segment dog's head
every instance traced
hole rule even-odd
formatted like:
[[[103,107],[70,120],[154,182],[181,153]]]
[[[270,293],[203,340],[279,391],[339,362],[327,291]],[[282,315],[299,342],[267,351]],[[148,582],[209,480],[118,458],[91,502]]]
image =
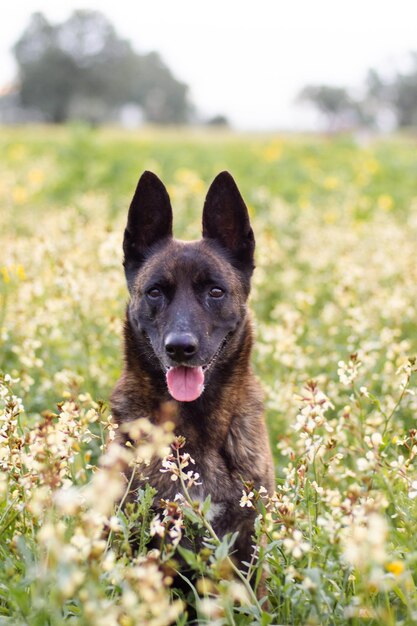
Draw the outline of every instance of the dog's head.
[[[165,375],[169,392],[177,401],[188,402],[195,400],[201,395],[214,367],[221,363],[225,346],[237,332],[246,316],[246,302],[250,287],[250,280],[254,267],[254,251],[255,243],[247,209],[234,180],[228,172],[220,173],[213,182],[206,197],[203,213],[203,237],[200,241],[188,242],[174,240],[172,234],[172,209],[166,188],[154,173],[145,172],[140,179],[130,207],[123,243],[125,272],[131,299],[128,308],[129,321],[138,344],[148,347],[140,352],[153,369],[160,368]]]

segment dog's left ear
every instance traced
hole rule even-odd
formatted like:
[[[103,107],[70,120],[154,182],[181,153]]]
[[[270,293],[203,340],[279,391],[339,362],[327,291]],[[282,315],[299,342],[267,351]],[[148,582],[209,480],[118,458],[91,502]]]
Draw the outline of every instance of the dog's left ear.
[[[229,172],[223,171],[215,178],[208,191],[203,210],[203,237],[216,240],[229,252],[232,264],[242,271],[251,273],[254,268],[254,255],[255,241],[253,231],[251,227],[247,208],[236,184]]]

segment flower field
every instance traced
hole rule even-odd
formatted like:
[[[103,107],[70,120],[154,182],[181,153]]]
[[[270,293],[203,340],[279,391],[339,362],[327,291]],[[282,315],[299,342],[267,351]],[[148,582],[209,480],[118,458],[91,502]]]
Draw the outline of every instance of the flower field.
[[[417,143],[408,137],[379,140],[363,145],[351,138],[252,136],[201,132],[92,130],[75,127],[2,129],[0,133],[0,483],[0,626],[123,626],[184,624],[245,625],[411,625],[417,623]],[[251,299],[257,337],[253,363],[265,390],[266,411],[276,465],[277,490],[273,496],[242,482],[241,506],[258,509],[253,555],[248,573],[238,571],[231,557],[234,537],[217,538],[210,524],[209,503],[194,503],[189,490],[196,478],[184,441],[173,438],[169,425],[152,429],[144,418],[132,426],[136,449],[120,449],[114,442],[115,432],[107,402],[121,368],[121,330],[127,294],[123,276],[121,243],[129,202],[139,175],[145,168],[156,172],[167,185],[172,200],[176,236],[185,239],[199,238],[203,201],[210,181],[224,168],[233,174],[249,207],[257,241],[257,263]],[[161,469],[178,482],[178,497],[157,516],[151,511],[158,494],[148,487],[133,504],[120,470],[127,462],[135,467],[155,455],[161,456]],[[180,545],[182,536],[203,537],[203,548],[197,553]],[[173,583],[179,557],[187,564],[181,591]],[[161,550],[149,549],[152,536],[161,538]]]

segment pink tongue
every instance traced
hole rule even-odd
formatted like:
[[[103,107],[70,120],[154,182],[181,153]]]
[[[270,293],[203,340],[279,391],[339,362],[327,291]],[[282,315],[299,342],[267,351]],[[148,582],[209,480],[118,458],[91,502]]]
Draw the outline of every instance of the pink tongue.
[[[171,368],[167,373],[166,378],[169,391],[173,398],[178,401],[185,402],[193,401],[199,397],[203,391],[204,387],[204,375],[202,367],[186,367],[181,366]]]

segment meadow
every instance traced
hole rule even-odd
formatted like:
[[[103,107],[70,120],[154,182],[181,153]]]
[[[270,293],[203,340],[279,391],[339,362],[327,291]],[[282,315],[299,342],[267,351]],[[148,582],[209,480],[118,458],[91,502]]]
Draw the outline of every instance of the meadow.
[[[122,626],[186,624],[193,610],[198,623],[220,625],[411,625],[417,623],[417,388],[417,140],[401,136],[362,143],[351,137],[283,136],[146,130],[131,132],[108,129],[30,127],[0,130],[0,536],[0,626]],[[220,170],[228,169],[234,176],[249,207],[257,241],[257,263],[251,299],[257,337],[253,363],[265,391],[266,411],[276,465],[277,491],[272,497],[243,483],[241,505],[258,509],[253,556],[248,575],[236,571],[232,561],[233,538],[215,538],[207,517],[209,503],[195,504],[190,496],[186,450],[167,428],[150,428],[145,419],[135,425],[136,450],[119,449],[107,401],[122,366],[121,333],[127,294],[123,275],[121,243],[128,205],[139,175],[145,168],[156,172],[167,185],[174,208],[175,235],[186,240],[200,236],[202,206],[209,183]],[[147,459],[157,454],[179,484],[177,501],[166,504],[163,517],[154,517],[151,506],[157,495],[149,488],[139,494],[138,503],[123,506],[128,488],[120,475],[121,465]],[[178,552],[191,569],[188,598],[171,586]],[[178,545],[183,534],[205,536],[204,548],[196,554]],[[247,578],[258,584],[264,571],[267,595],[256,597]],[[152,535],[163,538],[161,551],[148,550]],[[132,552],[132,535],[139,548]]]

